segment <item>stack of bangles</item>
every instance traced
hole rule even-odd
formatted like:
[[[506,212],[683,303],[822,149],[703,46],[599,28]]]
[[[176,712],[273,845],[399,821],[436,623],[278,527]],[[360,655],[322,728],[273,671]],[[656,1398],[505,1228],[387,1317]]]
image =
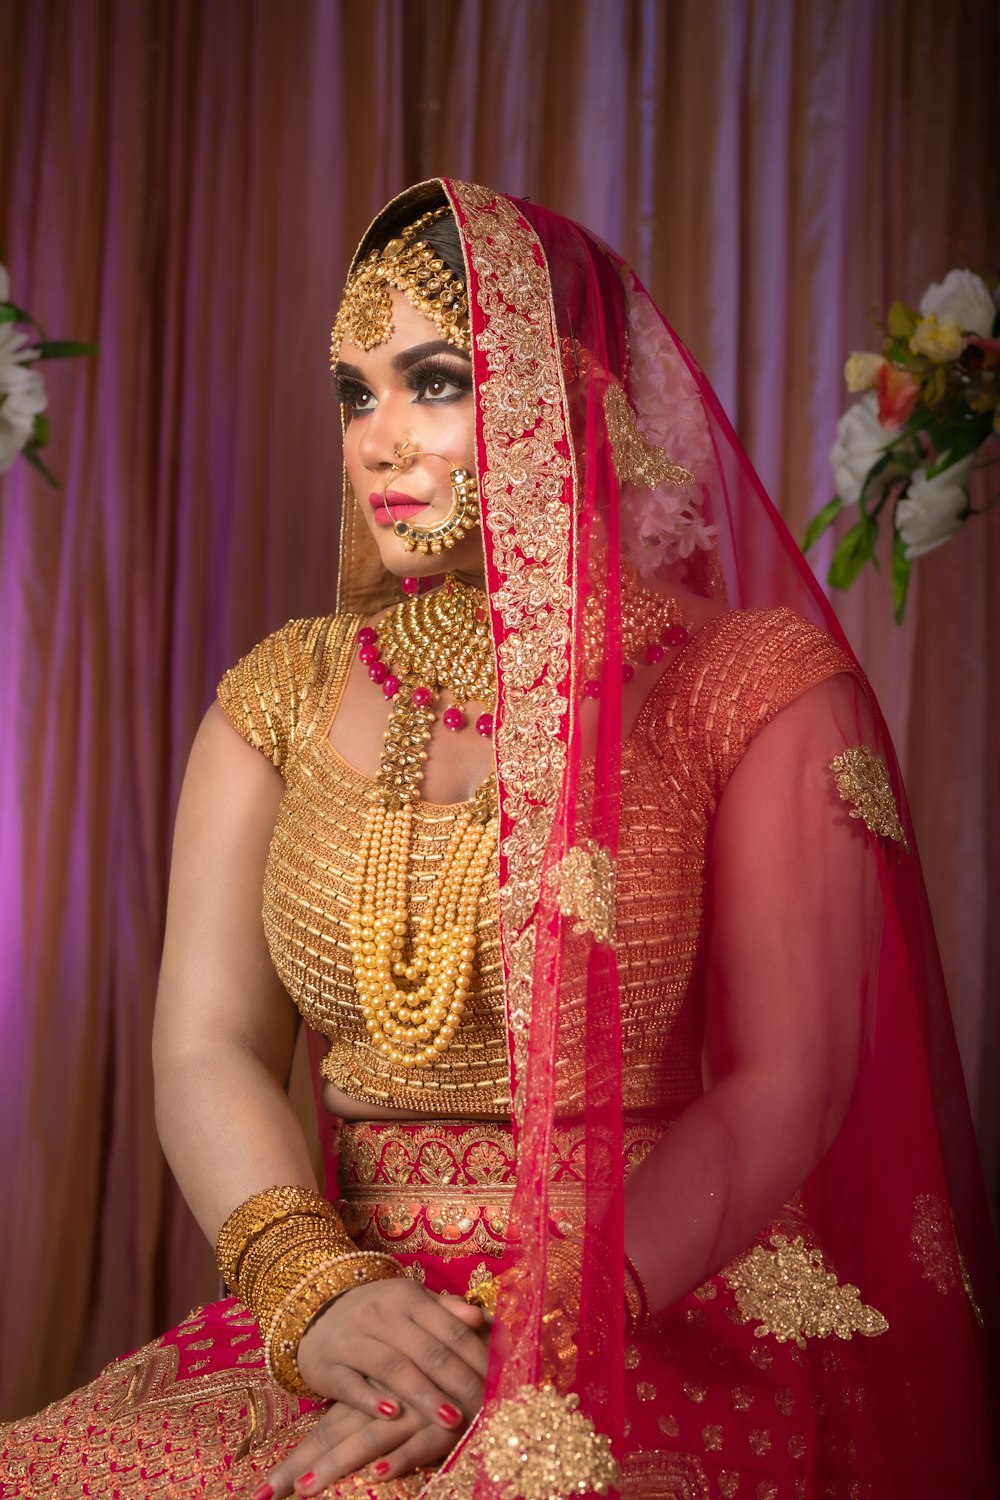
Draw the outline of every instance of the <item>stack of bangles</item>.
[[[311,1324],[337,1297],[359,1285],[404,1276],[403,1267],[389,1255],[356,1250],[333,1207],[315,1191],[299,1186],[278,1186],[258,1193],[234,1209],[220,1231],[215,1249],[218,1266],[227,1286],[252,1310],[261,1331],[268,1372],[282,1388],[297,1398],[323,1399],[309,1388],[297,1371],[298,1344]]]

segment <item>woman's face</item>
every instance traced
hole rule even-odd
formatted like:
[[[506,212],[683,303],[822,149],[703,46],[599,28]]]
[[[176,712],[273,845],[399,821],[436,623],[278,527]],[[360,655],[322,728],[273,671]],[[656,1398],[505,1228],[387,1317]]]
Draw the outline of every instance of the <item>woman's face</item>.
[[[416,311],[403,294],[393,292],[393,328],[390,339],[367,352],[345,338],[335,369],[336,390],[345,410],[345,460],[349,481],[387,569],[397,575],[427,576],[447,569],[481,579],[484,571],[482,537],[478,527],[448,551],[435,555],[407,551],[392,527],[397,520],[411,520],[424,529],[442,521],[452,508],[451,468],[459,467],[475,474],[475,420],[471,362],[466,355],[442,339],[434,323]],[[404,443],[417,455],[408,465],[398,455]]]

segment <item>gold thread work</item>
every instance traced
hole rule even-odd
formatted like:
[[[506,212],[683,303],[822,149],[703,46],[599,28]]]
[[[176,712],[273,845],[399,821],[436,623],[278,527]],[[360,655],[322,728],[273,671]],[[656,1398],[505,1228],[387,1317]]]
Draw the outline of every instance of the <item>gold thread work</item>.
[[[621,385],[614,380],[607,385],[604,400],[605,419],[612,448],[615,469],[621,485],[632,484],[654,490],[665,484],[690,485],[695,483],[695,476],[689,469],[671,462],[664,450],[650,442],[640,431],[635,414]]]
[[[591,933],[599,945],[613,947],[615,940],[615,862],[608,849],[590,840],[571,849],[553,871],[552,877],[558,909],[564,915],[575,919],[573,930],[580,935]]]

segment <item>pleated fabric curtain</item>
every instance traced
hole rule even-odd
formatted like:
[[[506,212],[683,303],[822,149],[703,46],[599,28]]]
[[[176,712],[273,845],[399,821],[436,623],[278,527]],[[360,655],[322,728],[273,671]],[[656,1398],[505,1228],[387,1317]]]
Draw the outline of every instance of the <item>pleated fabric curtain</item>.
[[[149,1044],[174,809],[189,745],[222,670],[270,628],[332,607],[340,481],[339,425],[327,373],[328,334],[349,255],[380,204],[409,181],[439,173],[488,182],[581,219],[627,255],[710,375],[771,492],[797,534],[832,488],[825,456],[846,397],[839,374],[847,351],[872,344],[868,313],[961,265],[999,269],[997,158],[988,133],[1000,52],[992,0],[648,0],[293,0],[6,0],[0,12],[0,236],[15,295],[54,335],[96,340],[96,359],[47,365],[57,491],[19,462],[0,482],[0,1198],[2,1205],[0,1412],[14,1417],[60,1394],[215,1291],[211,1259],[166,1170],[155,1138]],[[904,628],[892,625],[886,583],[872,575],[838,605],[903,752],[988,1171],[998,1172],[1000,1129],[988,1082],[1000,1059],[997,798],[1000,524],[987,519],[923,562]]]

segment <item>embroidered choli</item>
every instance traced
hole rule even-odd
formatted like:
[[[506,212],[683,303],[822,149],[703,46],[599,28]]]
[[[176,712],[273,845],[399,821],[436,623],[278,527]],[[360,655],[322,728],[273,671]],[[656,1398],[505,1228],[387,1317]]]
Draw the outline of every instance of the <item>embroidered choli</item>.
[[[447,1116],[509,1117],[511,1111],[495,876],[486,880],[480,901],[476,972],[462,1024],[447,1050],[430,1069],[403,1071],[371,1046],[354,990],[347,922],[357,878],[358,855],[372,781],[340,757],[327,736],[349,672],[359,616],[292,621],[253,649],[222,678],[219,703],[242,736],[271,760],[286,782],[267,861],[263,899],[263,923],[275,968],[306,1022],[330,1041],[322,1073],[346,1095],[366,1104]],[[831,638],[788,610],[723,612],[703,627],[667,669],[643,709],[624,749],[615,931],[621,1001],[625,1109],[675,1114],[701,1092],[706,845],[715,806],[754,733],[799,693],[851,665]],[[414,816],[409,901],[415,917],[428,897],[461,806],[419,802]],[[584,1004],[583,991],[570,980],[566,1004]],[[561,1079],[563,1101],[572,1095],[574,1080]]]

